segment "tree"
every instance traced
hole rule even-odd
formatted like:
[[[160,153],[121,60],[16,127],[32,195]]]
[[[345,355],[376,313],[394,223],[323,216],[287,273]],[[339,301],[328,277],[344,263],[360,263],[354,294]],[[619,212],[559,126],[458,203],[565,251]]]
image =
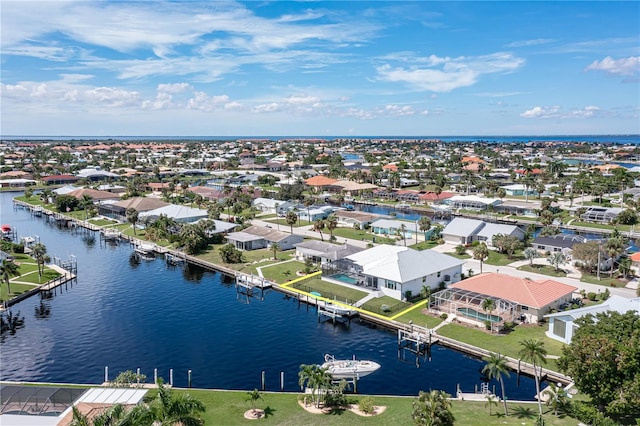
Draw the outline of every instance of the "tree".
[[[156,395],[149,405],[149,409],[151,416],[152,424],[167,425],[195,426],[204,424],[204,420],[200,416],[205,410],[205,405],[200,401],[187,394],[173,395],[172,390],[164,385],[160,378],[158,381],[158,390]]]
[[[613,311],[609,311],[583,317],[575,321],[576,326],[571,343],[562,347],[562,354],[558,362],[559,370],[573,378],[578,389],[591,397],[592,401],[600,411],[622,414],[640,414],[640,359],[640,314],[631,310],[624,314]]]
[[[483,267],[483,263],[489,256],[489,250],[486,244],[487,243],[482,242],[473,249],[473,258],[480,261],[480,273],[482,273]]]
[[[425,233],[430,230],[431,226],[431,221],[429,217],[425,216],[421,216],[418,222],[418,226],[420,230],[421,231]]]
[[[277,242],[273,242],[272,244],[271,242],[271,247],[270,247],[273,253],[274,259],[275,260],[277,260],[277,251],[281,250],[280,249],[280,247]]]
[[[539,257],[539,254],[537,250],[531,247],[527,247],[523,252],[523,255],[525,259],[529,260],[529,266],[533,266],[533,263],[534,259]]]
[[[487,375],[488,379],[496,379],[500,383],[504,408],[505,416],[508,416],[508,412],[507,401],[505,393],[503,376],[510,377],[507,361],[505,357],[498,353],[491,353],[489,358],[486,360],[487,364],[482,368],[482,373]]]
[[[493,245],[502,253],[506,253],[508,257],[511,257],[515,251],[521,248],[523,244],[517,237],[509,235],[499,234],[493,235],[492,241]]]
[[[397,231],[397,235],[403,239],[404,245],[406,248],[406,234],[407,228],[405,224],[401,224]]]
[[[544,346],[543,340],[526,339],[519,342],[521,348],[518,354],[524,362],[530,362],[533,366],[535,383],[536,385],[536,392],[540,417],[542,414],[542,400],[540,392],[540,373],[537,367],[542,363],[546,363],[546,359],[547,351]]]
[[[412,417],[416,425],[423,426],[454,426],[455,418],[451,409],[452,405],[449,399],[451,397],[446,392],[438,390],[433,390],[429,392],[420,391],[418,397],[412,404],[413,408]]]
[[[187,254],[196,254],[207,247],[207,237],[202,227],[195,224],[184,224],[181,228],[178,237],[180,246],[184,249]]]
[[[569,396],[566,390],[552,382],[550,382],[548,387],[543,390],[542,394],[546,396],[545,406],[546,405],[551,408],[556,416],[560,413],[566,412],[570,405]]]
[[[485,298],[482,303],[482,307],[485,312],[489,312],[489,316],[490,315],[488,320],[492,330],[493,321],[493,317],[492,313],[496,306],[495,300],[490,298]]]
[[[560,265],[565,263],[566,261],[566,256],[561,252],[553,252],[555,253],[551,253],[548,257],[547,260],[550,265],[554,266],[556,272],[557,271],[558,271]]]
[[[285,219],[287,224],[290,225],[291,230],[291,234],[293,234],[293,225],[297,222],[298,218],[298,215],[293,211],[289,211],[287,214]]]
[[[495,396],[489,393],[485,395],[486,400],[485,407],[489,406],[489,412],[490,416],[492,415],[492,411],[491,409],[492,405],[497,407],[498,402],[497,404],[496,398]]]
[[[255,413],[256,409],[256,405],[258,400],[262,399],[262,393],[259,389],[255,388],[254,389],[253,391],[247,392],[247,396],[248,395],[246,400],[250,402],[252,407],[252,409]]]
[[[126,210],[126,217],[128,222],[132,224],[134,235],[136,235],[136,223],[138,222],[139,216],[139,212],[134,208],[131,207]]]
[[[227,263],[234,264],[242,262],[242,251],[238,250],[234,245],[230,244],[226,244],[219,249],[219,252],[221,256],[222,262]]]
[[[319,232],[321,239],[321,241],[324,241],[322,231],[325,227],[325,223],[324,220],[320,219],[319,219],[315,221],[313,225],[313,229],[318,232]]]
[[[94,205],[93,198],[85,193],[79,201],[79,205],[85,212],[85,220],[89,219],[88,218],[88,212],[90,208]]]
[[[311,389],[312,398],[317,408],[319,408],[322,398],[327,393],[322,391],[331,387],[332,377],[328,370],[316,364],[311,365],[303,364],[300,366],[299,377],[299,384],[302,388],[306,387]]]
[[[598,241],[588,241],[584,243],[578,243],[574,245],[572,249],[573,251],[572,255],[573,259],[579,261],[583,269],[590,271],[594,269],[598,265],[599,257],[598,253],[603,254],[602,250]]]
[[[332,213],[332,214],[329,215],[325,221],[326,227],[330,232],[330,240],[334,242],[335,238],[333,234],[333,231],[337,228],[338,220],[336,215]]]
[[[13,262],[13,260],[7,259],[3,259],[0,265],[0,278],[6,283],[7,287],[7,294],[8,298],[11,293],[10,284],[10,278],[13,276],[18,275],[18,271],[19,269],[18,265]]]
[[[622,273],[624,278],[626,279],[628,275],[631,271],[631,260],[630,258],[625,256],[625,257],[621,258],[619,262],[619,272]]]
[[[612,277],[614,269],[614,261],[623,254],[626,253],[626,245],[622,236],[614,236],[609,238],[605,244],[604,249],[607,254],[611,260],[610,276]]]
[[[47,249],[45,245],[41,243],[37,243],[32,247],[31,256],[35,258],[37,264],[39,276],[41,278],[44,271],[44,264],[49,261],[49,257],[47,254]]]

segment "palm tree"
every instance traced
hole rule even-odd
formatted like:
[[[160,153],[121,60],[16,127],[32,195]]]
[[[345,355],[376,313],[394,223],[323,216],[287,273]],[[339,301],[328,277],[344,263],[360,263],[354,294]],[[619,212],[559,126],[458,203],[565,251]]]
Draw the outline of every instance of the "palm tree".
[[[49,257],[47,254],[47,250],[45,245],[41,243],[37,243],[32,247],[31,256],[35,258],[38,268],[39,277],[41,278],[44,271],[44,264],[49,261]]]
[[[334,242],[335,238],[333,234],[333,230],[337,228],[338,220],[336,215],[332,213],[332,214],[329,215],[325,221],[326,228],[329,229],[330,233],[330,240]]]
[[[495,396],[491,394],[488,394],[485,396],[486,400],[485,407],[489,406],[489,412],[490,416],[492,415],[492,411],[491,409],[492,405],[498,406],[497,405],[496,397]]]
[[[551,408],[556,416],[558,415],[558,412],[562,412],[566,410],[570,404],[569,400],[569,396],[566,390],[560,386],[558,386],[554,383],[550,382],[548,387],[541,392],[547,396],[545,404]]]
[[[299,377],[299,384],[302,388],[306,387],[311,389],[312,396],[317,408],[320,405],[322,392],[318,394],[318,390],[323,389],[327,389],[331,384],[332,378],[328,370],[317,365],[309,365],[303,364],[300,366]]]
[[[149,409],[151,416],[151,420],[150,424],[192,426],[204,424],[204,420],[199,415],[205,411],[205,406],[201,401],[194,399],[190,394],[182,394],[178,397],[174,397],[170,388],[165,386],[160,378],[158,381],[158,391],[155,397],[149,405]]]
[[[482,307],[485,312],[489,312],[489,317],[488,321],[490,322],[491,328],[492,330],[493,321],[493,317],[492,313],[495,308],[496,308],[496,304],[494,300],[490,298],[485,298],[482,303]]]
[[[455,418],[451,410],[452,405],[448,394],[443,391],[437,390],[433,390],[429,392],[420,391],[417,400],[413,400],[413,411],[412,416],[415,424],[422,426],[453,426]]]
[[[491,353],[489,358],[486,360],[487,364],[482,368],[482,373],[487,375],[488,379],[494,379],[498,380],[501,386],[502,398],[503,400],[505,416],[508,416],[507,402],[505,393],[503,376],[510,377],[507,361],[505,357],[498,353]]]
[[[289,211],[287,214],[285,219],[287,224],[290,225],[291,233],[292,235],[293,233],[293,225],[297,222],[298,218],[298,215],[293,211]]]
[[[273,251],[274,259],[275,260],[277,260],[277,251],[281,250],[280,249],[280,247],[277,242],[273,242],[272,244],[271,242],[271,250]]]
[[[421,231],[425,233],[431,228],[431,220],[426,216],[421,216],[418,222],[418,226],[420,230]],[[425,239],[426,241],[426,236]]]
[[[7,299],[11,293],[10,284],[10,280],[11,276],[18,275],[19,266],[13,262],[13,260],[3,259],[0,265],[0,278],[6,283],[7,287]]]
[[[559,268],[559,265],[564,264],[566,261],[566,256],[561,252],[553,252],[547,259],[548,263],[553,266],[557,272]]]
[[[127,221],[131,223],[133,228],[134,235],[136,235],[136,226],[135,226],[138,221],[139,217],[139,215],[138,211],[134,208],[131,207],[126,210],[126,215]]]
[[[536,390],[538,397],[539,414],[542,415],[542,402],[540,392],[540,375],[537,366],[541,363],[546,363],[546,359],[547,351],[544,346],[544,342],[542,340],[527,339],[520,341],[521,348],[518,354],[524,361],[532,363],[534,371],[534,377],[536,384]]]
[[[262,394],[260,390],[256,388],[254,388],[254,390],[250,392],[247,392],[247,401],[251,402],[252,409],[255,413],[256,409],[256,404],[258,400],[262,399]]]
[[[535,258],[539,257],[539,254],[537,250],[532,247],[528,247],[523,251],[523,255],[525,259],[529,260],[529,266],[533,266],[533,262]]]
[[[89,219],[88,218],[88,209],[94,204],[93,199],[92,197],[86,194],[82,196],[82,197],[79,201],[79,205],[85,212],[85,220]]]
[[[397,231],[397,235],[403,239],[404,245],[406,248],[406,232],[407,228],[405,224],[401,224]]]
[[[321,241],[324,241],[322,231],[323,228],[324,230],[325,224],[324,220],[320,219],[319,219],[314,222],[313,229],[316,231],[318,231],[321,237]]]
[[[487,246],[485,242],[481,243],[473,249],[473,258],[480,261],[480,273],[482,273],[483,267],[483,261],[486,260],[489,256],[489,251]]]

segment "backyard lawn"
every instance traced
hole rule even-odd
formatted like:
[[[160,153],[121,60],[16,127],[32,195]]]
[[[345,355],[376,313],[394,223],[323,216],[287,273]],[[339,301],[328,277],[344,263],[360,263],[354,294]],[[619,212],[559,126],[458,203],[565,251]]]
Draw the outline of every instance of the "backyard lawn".
[[[443,322],[441,318],[430,315],[426,315],[421,312],[424,307],[423,305],[422,307],[414,309],[406,313],[399,317],[395,318],[395,320],[406,324],[410,321],[414,324],[422,327],[433,328]]]
[[[263,275],[266,278],[281,284],[296,278],[296,272],[304,270],[305,264],[298,261],[290,261],[292,262],[267,263],[258,265],[255,267],[260,267]]]
[[[357,240],[365,241],[369,241],[382,244],[395,244],[396,240],[392,238],[387,237],[370,233],[364,230],[358,230],[351,228],[340,227],[333,230],[334,236],[339,237]]]
[[[321,294],[321,296],[332,300],[336,300],[348,303],[353,303],[367,296],[368,292],[362,291],[349,287],[324,281],[317,278],[312,278],[292,285],[294,288],[308,292],[316,292]]]
[[[498,352],[517,359],[521,346],[519,342],[529,338],[542,340],[549,355],[553,355],[560,356],[563,343],[552,339],[544,335],[547,328],[546,324],[542,326],[534,325],[520,325],[515,327],[514,331],[506,335],[491,334],[480,328],[472,328],[458,324],[452,323],[444,326],[437,330],[438,334],[494,352]],[[544,367],[558,372],[555,359],[547,359],[547,363]]]
[[[528,272],[541,274],[550,276],[555,277],[566,277],[567,274],[564,270],[560,269],[556,271],[555,267],[550,266],[534,264],[533,266],[528,265],[524,265],[516,269],[521,270]]]
[[[302,398],[303,394],[281,393],[262,393],[262,399],[257,401],[256,407],[264,410],[266,415],[259,423],[286,426],[329,426],[356,425],[409,426],[415,424],[411,416],[414,397],[403,397],[371,396],[374,405],[386,407],[383,413],[372,417],[361,417],[347,410],[339,410],[329,414],[310,414],[299,405],[298,400]],[[496,413],[502,413],[502,405],[492,407],[492,416],[484,402],[453,401],[452,409],[457,424],[468,426],[510,426],[533,425],[537,414],[537,406],[533,404],[509,404],[510,416],[505,417]],[[206,424],[220,424],[220,420],[224,419],[224,425],[237,425],[251,423],[243,417],[245,411],[251,408],[246,391],[223,391],[187,389],[174,389],[175,394],[187,393],[205,404],[206,408],[203,418]],[[546,426],[575,426],[577,421],[568,417],[561,418],[555,416],[544,406],[544,418]],[[348,395],[349,402],[356,404],[365,395]]]
[[[406,302],[402,302],[389,296],[383,296],[378,298],[372,299],[366,302],[361,308],[374,313],[387,316],[391,316],[405,309],[409,308],[412,304]]]

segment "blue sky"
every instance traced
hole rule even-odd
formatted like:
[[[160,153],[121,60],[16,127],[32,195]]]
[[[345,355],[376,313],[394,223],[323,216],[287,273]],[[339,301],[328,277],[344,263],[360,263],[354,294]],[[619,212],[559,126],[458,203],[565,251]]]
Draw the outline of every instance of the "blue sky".
[[[551,1],[547,2],[300,1],[249,2],[145,1],[1,1],[1,131],[3,135],[161,135],[264,136],[285,135],[315,136],[382,135],[509,135],[640,134],[640,2]]]

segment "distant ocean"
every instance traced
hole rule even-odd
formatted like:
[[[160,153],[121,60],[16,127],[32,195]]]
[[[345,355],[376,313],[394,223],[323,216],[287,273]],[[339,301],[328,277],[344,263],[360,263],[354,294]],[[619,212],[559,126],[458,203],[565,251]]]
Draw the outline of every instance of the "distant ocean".
[[[327,140],[340,139],[393,139],[416,140],[440,140],[444,142],[456,142],[513,143],[540,142],[574,142],[620,144],[640,144],[640,134],[630,135],[547,135],[525,136],[402,136],[387,135],[383,136],[357,136],[353,135],[343,136],[36,136],[26,135],[22,136],[8,135],[0,136],[0,140],[59,141],[213,141],[245,139],[249,140],[312,139],[323,139]]]

